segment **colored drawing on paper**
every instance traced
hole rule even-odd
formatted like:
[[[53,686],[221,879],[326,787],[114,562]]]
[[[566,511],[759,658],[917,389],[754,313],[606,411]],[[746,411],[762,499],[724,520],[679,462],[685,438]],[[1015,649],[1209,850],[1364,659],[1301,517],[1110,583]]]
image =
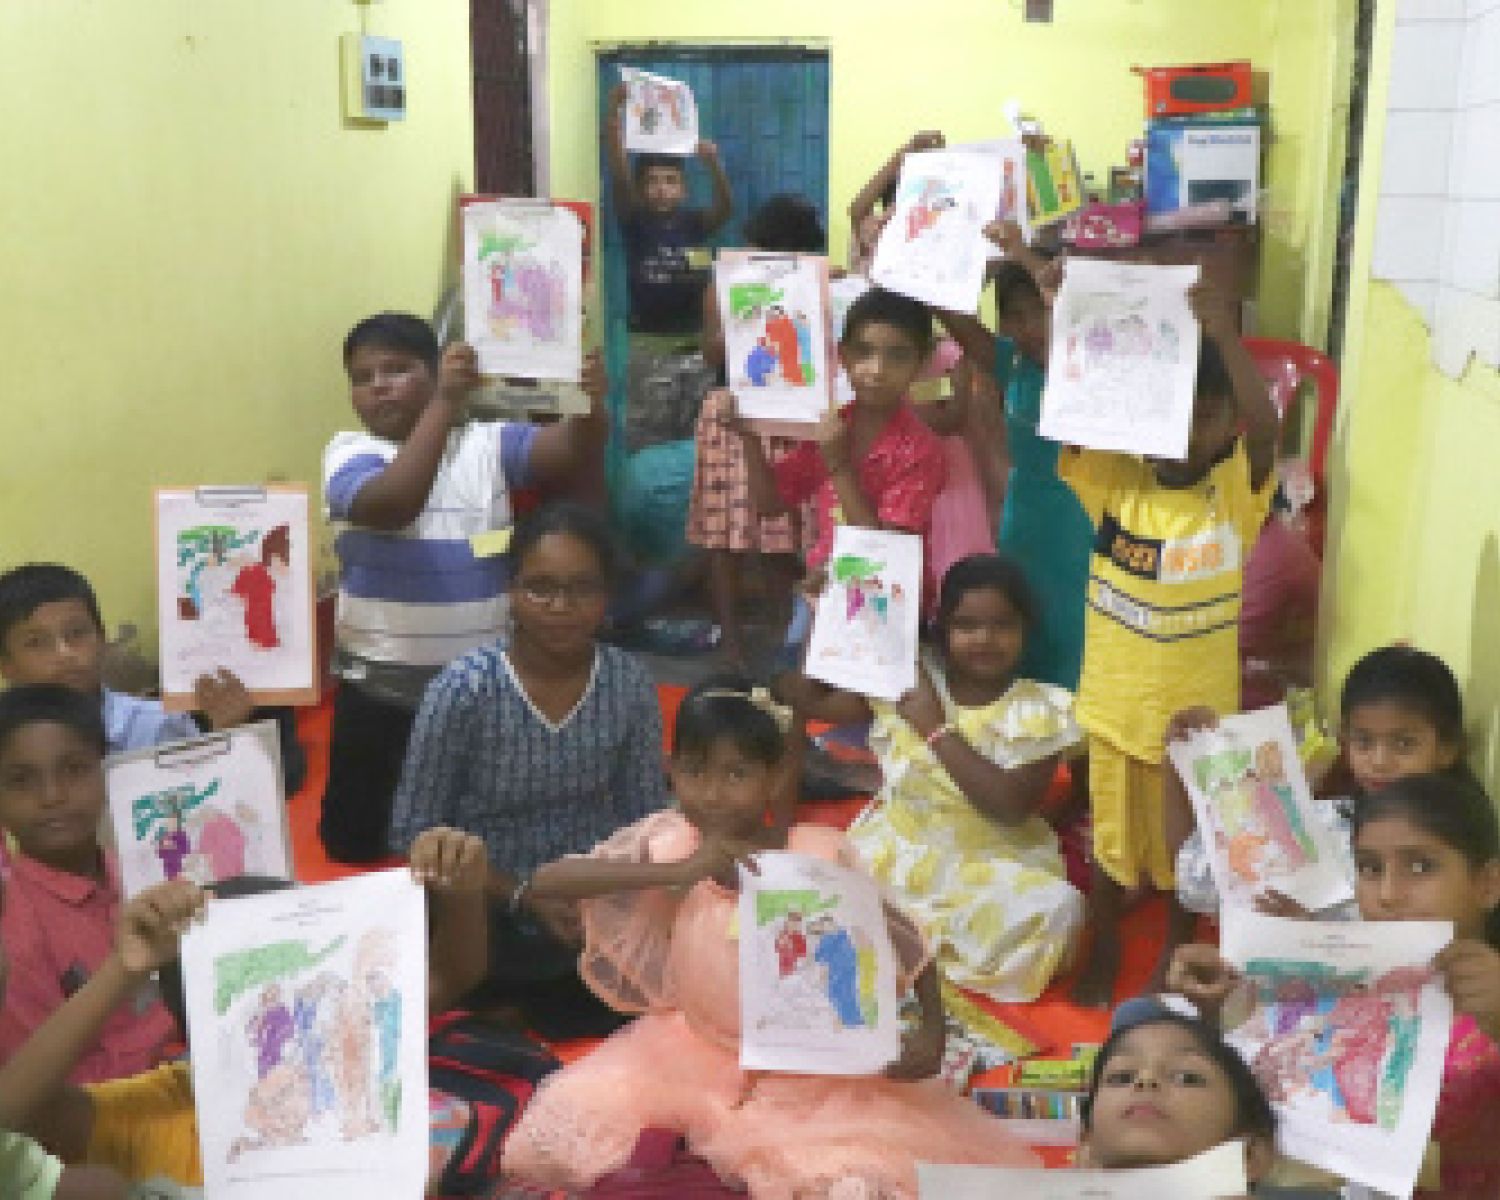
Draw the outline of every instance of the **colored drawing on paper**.
[[[426,1152],[424,1041],[425,916],[420,889],[395,871],[348,882],[376,884],[339,893],[332,884],[211,905],[206,937],[184,943],[197,1094],[210,1097],[211,1116],[202,1112],[205,1171],[213,1194],[249,1195],[272,1180],[296,1175],[327,1189],[330,1176],[379,1175],[382,1164],[402,1163],[398,1176],[421,1178]],[[409,885],[402,896],[393,882]]]
[[[865,877],[826,861],[785,853],[756,856],[760,875],[743,877],[740,914],[743,1065],[762,1068],[831,1073],[855,1073],[889,1062],[894,1055],[891,1038],[899,1045],[898,1017],[895,1011],[894,959],[878,889]]]
[[[1257,893],[1274,888],[1314,911],[1350,899],[1351,890],[1327,829],[1311,815],[1311,793],[1297,757],[1295,738],[1284,706],[1228,717],[1215,729],[1169,746],[1169,753],[1187,787],[1224,903],[1247,905]]]
[[[697,107],[692,90],[686,83],[632,68],[622,68],[622,78],[627,88],[624,128],[625,149],[630,152],[688,155],[695,153],[700,137]]]
[[[177,563],[180,583],[176,601],[178,619],[187,622],[202,622],[206,632],[238,642],[255,651],[276,650],[282,643],[278,625],[278,593],[283,593],[290,574],[292,554],[290,526],[283,524],[267,530],[213,525],[196,526],[177,533]]]
[[[1040,428],[1045,437],[1084,447],[1181,459],[1186,455],[1197,368],[1199,329],[1187,301],[1187,289],[1197,280],[1197,266],[1160,266],[1077,259],[1069,260],[1062,287],[1054,304],[1051,350]]]
[[[805,669],[809,675],[842,688],[888,699],[897,699],[914,684],[922,565],[920,537],[840,526],[836,532],[834,550],[828,564],[828,580],[817,602]]]
[[[830,403],[826,261],[816,257],[725,253],[716,263],[715,276],[723,327],[729,388],[735,393],[741,415],[752,420],[815,422]]]
[[[1288,1155],[1388,1193],[1408,1195],[1421,1163],[1432,1124],[1453,1011],[1430,960],[1451,937],[1451,925],[1427,922],[1343,923],[1282,920],[1239,909],[1224,913],[1224,955],[1243,975],[1250,1004],[1249,1014],[1229,1019],[1228,1039],[1249,1063],[1278,1114],[1283,1149]]]
[[[574,382],[581,369],[583,228],[576,214],[565,206],[533,201],[483,201],[462,206],[463,244],[464,338],[476,349],[484,375]]]

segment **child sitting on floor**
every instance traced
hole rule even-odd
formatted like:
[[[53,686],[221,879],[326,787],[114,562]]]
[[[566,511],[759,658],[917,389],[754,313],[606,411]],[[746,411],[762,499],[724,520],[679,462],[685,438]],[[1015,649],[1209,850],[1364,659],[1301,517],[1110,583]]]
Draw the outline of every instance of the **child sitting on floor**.
[[[1018,676],[1018,663],[1040,617],[1018,566],[991,554],[967,558],[952,566],[943,580],[936,620],[936,648],[918,667],[918,685],[896,705],[834,690],[802,676],[788,677],[777,684],[805,715],[843,726],[875,720],[869,739],[881,762],[882,791],[849,830],[850,839],[876,878],[890,887],[923,929],[948,980],[1003,1001],[1033,1001],[1066,963],[1083,916],[1083,898],[1067,881],[1056,837],[1037,810],[1056,774],[1059,759],[1082,741],[1067,692]]]
[[[184,879],[149,888],[125,907],[115,946],[97,972],[0,1071],[0,1115],[37,1138],[64,1162],[112,1168],[134,1184],[155,1183],[168,1196],[204,1186],[190,1064],[181,1060],[126,1078],[79,1088],[63,1083],[79,1047],[93,1039],[110,1012],[153,971],[161,970],[164,993],[171,1002],[179,1029],[186,1035],[181,975],[177,962],[177,942],[189,917],[201,908],[205,892]],[[429,958],[429,1011],[442,1012],[483,974],[485,959],[483,890],[486,872],[482,841],[453,830],[432,829],[413,845],[410,870],[428,888],[431,946]],[[279,880],[245,877],[209,889],[220,901],[295,886]]]
[[[582,1189],[625,1163],[643,1127],[675,1130],[722,1176],[766,1200],[854,1193],[909,1200],[916,1195],[915,1161],[1021,1165],[1031,1157],[993,1119],[934,1079],[944,1050],[942,1006],[936,969],[904,915],[887,910],[902,975],[916,987],[921,1019],[885,1077],[746,1076],[739,1066],[737,864],[762,850],[787,849],[855,867],[858,861],[844,836],[831,829],[767,822],[795,786],[795,759],[785,747],[790,714],[773,712],[738,679],[707,680],[688,695],[679,711],[672,763],[678,810],[663,810],[616,834],[587,857],[564,859],[538,870],[530,886],[541,897],[580,901],[586,940],[580,968],[597,992],[623,1010],[644,1014],[589,1055],[545,1081],[512,1136],[503,1161],[507,1173],[533,1183]]]
[[[11,688],[0,694],[0,825],[14,840],[0,932],[11,971],[10,987],[0,1019],[0,1060],[12,1054],[107,962],[114,943],[121,896],[117,857],[101,848],[98,833],[107,798],[102,764],[107,745],[97,703],[72,688],[52,683]],[[173,1033],[173,1022],[152,989],[143,985],[129,997],[131,1003],[108,1015],[68,1076],[73,1083],[96,1082],[135,1074],[154,1066]]]
[[[429,323],[413,316],[386,312],[360,321],[348,334],[342,351],[354,409],[366,429],[336,434],[323,454],[324,492],[340,566],[335,668],[342,682],[335,695],[329,768],[318,832],[331,858],[362,863],[386,857],[392,801],[418,703],[427,684],[446,663],[497,636],[505,615],[504,558],[475,556],[469,538],[510,526],[512,489],[566,482],[605,432],[600,406],[608,384],[597,354],[585,363],[583,386],[594,404],[589,415],[546,425],[463,420],[466,397],[480,382],[474,350],[458,343],[441,352]]]

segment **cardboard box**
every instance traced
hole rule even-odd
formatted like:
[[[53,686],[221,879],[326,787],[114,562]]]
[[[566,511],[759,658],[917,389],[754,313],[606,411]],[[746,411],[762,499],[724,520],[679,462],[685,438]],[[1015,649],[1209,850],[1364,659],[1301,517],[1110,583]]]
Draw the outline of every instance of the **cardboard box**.
[[[1229,201],[1235,223],[1255,224],[1260,180],[1261,132],[1259,125],[1247,122],[1227,123],[1155,121],[1147,128],[1146,201],[1148,215],[1164,214],[1215,201]]]

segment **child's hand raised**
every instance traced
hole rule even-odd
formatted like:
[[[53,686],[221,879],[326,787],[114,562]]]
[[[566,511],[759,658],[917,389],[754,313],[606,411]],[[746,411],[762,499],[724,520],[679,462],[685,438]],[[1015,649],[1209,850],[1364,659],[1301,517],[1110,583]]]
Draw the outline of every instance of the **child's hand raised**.
[[[941,699],[925,666],[918,664],[916,686],[903,695],[897,707],[898,714],[923,738],[927,738],[944,723],[944,713]]]
[[[850,462],[847,424],[836,409],[830,408],[824,412],[811,432],[812,440],[816,442],[829,472],[835,474],[847,468]]]
[[[725,887],[738,890],[738,866],[742,865],[752,873],[759,873],[752,856],[767,847],[750,840],[712,832],[703,832],[698,846],[691,855],[680,864],[679,886],[688,887],[709,878]]]
[[[1477,940],[1458,940],[1446,947],[1434,960],[1434,965],[1443,975],[1446,987],[1457,1012],[1469,1014],[1491,1039],[1500,1040],[1500,951]]]
[[[918,152],[944,148],[946,144],[944,135],[939,131],[929,130],[916,132],[908,142],[906,148],[906,152]]]
[[[1064,279],[1066,267],[1066,259],[1063,254],[1049,261],[1035,276],[1035,281],[1045,304],[1049,309],[1053,306]]]
[[[1007,259],[1017,259],[1026,249],[1023,233],[1016,221],[989,222],[983,229],[983,236],[1002,251]]]
[[[458,830],[442,827],[435,827],[423,831],[412,843],[409,858],[409,866],[414,879],[423,886],[450,892],[477,893],[484,890],[488,876],[488,866],[485,842],[477,836]]]
[[[1219,716],[1213,709],[1201,706],[1183,710],[1175,714],[1169,721],[1164,738],[1166,743],[1189,740],[1195,733],[1216,729],[1219,723]]]
[[[597,415],[603,412],[610,386],[610,381],[600,350],[594,350],[584,357],[580,379],[581,390],[588,396],[590,403],[589,415]]]
[[[716,143],[710,140],[700,140],[695,149],[696,156],[706,165],[717,163],[719,158],[719,151]]]
[[[1263,914],[1298,920],[1310,920],[1313,915],[1311,911],[1294,899],[1274,889],[1268,889],[1254,897],[1254,908]]]
[[[1215,1017],[1240,983],[1240,974],[1222,958],[1216,947],[1192,943],[1180,946],[1174,952],[1168,969],[1165,985],[1167,991],[1177,993],[1192,1001],[1204,1017]]]
[[[885,1077],[898,1080],[915,1081],[934,1077],[941,1071],[946,1041],[946,1031],[942,1021],[920,1023],[903,1036],[901,1055],[884,1070]]]
[[[460,407],[469,393],[482,383],[478,368],[477,352],[466,343],[457,342],[445,347],[440,361],[438,375],[439,395],[453,406]]]
[[[1200,263],[1200,280],[1188,289],[1187,296],[1193,314],[1200,324],[1204,335],[1217,342],[1238,337],[1238,325],[1233,303],[1227,293],[1219,286],[1202,275],[1202,268]]]
[[[126,972],[131,976],[142,977],[176,957],[180,939],[192,920],[201,914],[205,901],[205,891],[186,879],[177,879],[152,886],[142,891],[126,904],[121,914],[116,943],[116,952]]]
[[[222,667],[217,672],[200,675],[194,685],[194,705],[207,717],[211,730],[220,731],[237,727],[246,723],[253,713],[254,705],[247,688],[236,674]]]

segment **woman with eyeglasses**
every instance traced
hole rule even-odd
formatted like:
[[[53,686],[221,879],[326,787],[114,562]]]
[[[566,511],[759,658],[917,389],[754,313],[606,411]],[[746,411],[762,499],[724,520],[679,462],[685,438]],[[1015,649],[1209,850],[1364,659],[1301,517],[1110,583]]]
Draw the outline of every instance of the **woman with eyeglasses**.
[[[422,830],[439,825],[462,829],[485,839],[491,868],[489,977],[463,1004],[474,1009],[510,1009],[547,1037],[589,1036],[615,1027],[620,1018],[597,1001],[577,977],[576,921],[571,906],[534,902],[528,897],[530,871],[565,854],[585,852],[612,832],[670,804],[663,759],[662,726],[655,687],[645,667],[628,653],[598,641],[620,564],[604,518],[575,504],[547,505],[517,525],[509,550],[509,634],[452,662],[429,686],[418,714],[393,808],[392,845],[403,852]]]

